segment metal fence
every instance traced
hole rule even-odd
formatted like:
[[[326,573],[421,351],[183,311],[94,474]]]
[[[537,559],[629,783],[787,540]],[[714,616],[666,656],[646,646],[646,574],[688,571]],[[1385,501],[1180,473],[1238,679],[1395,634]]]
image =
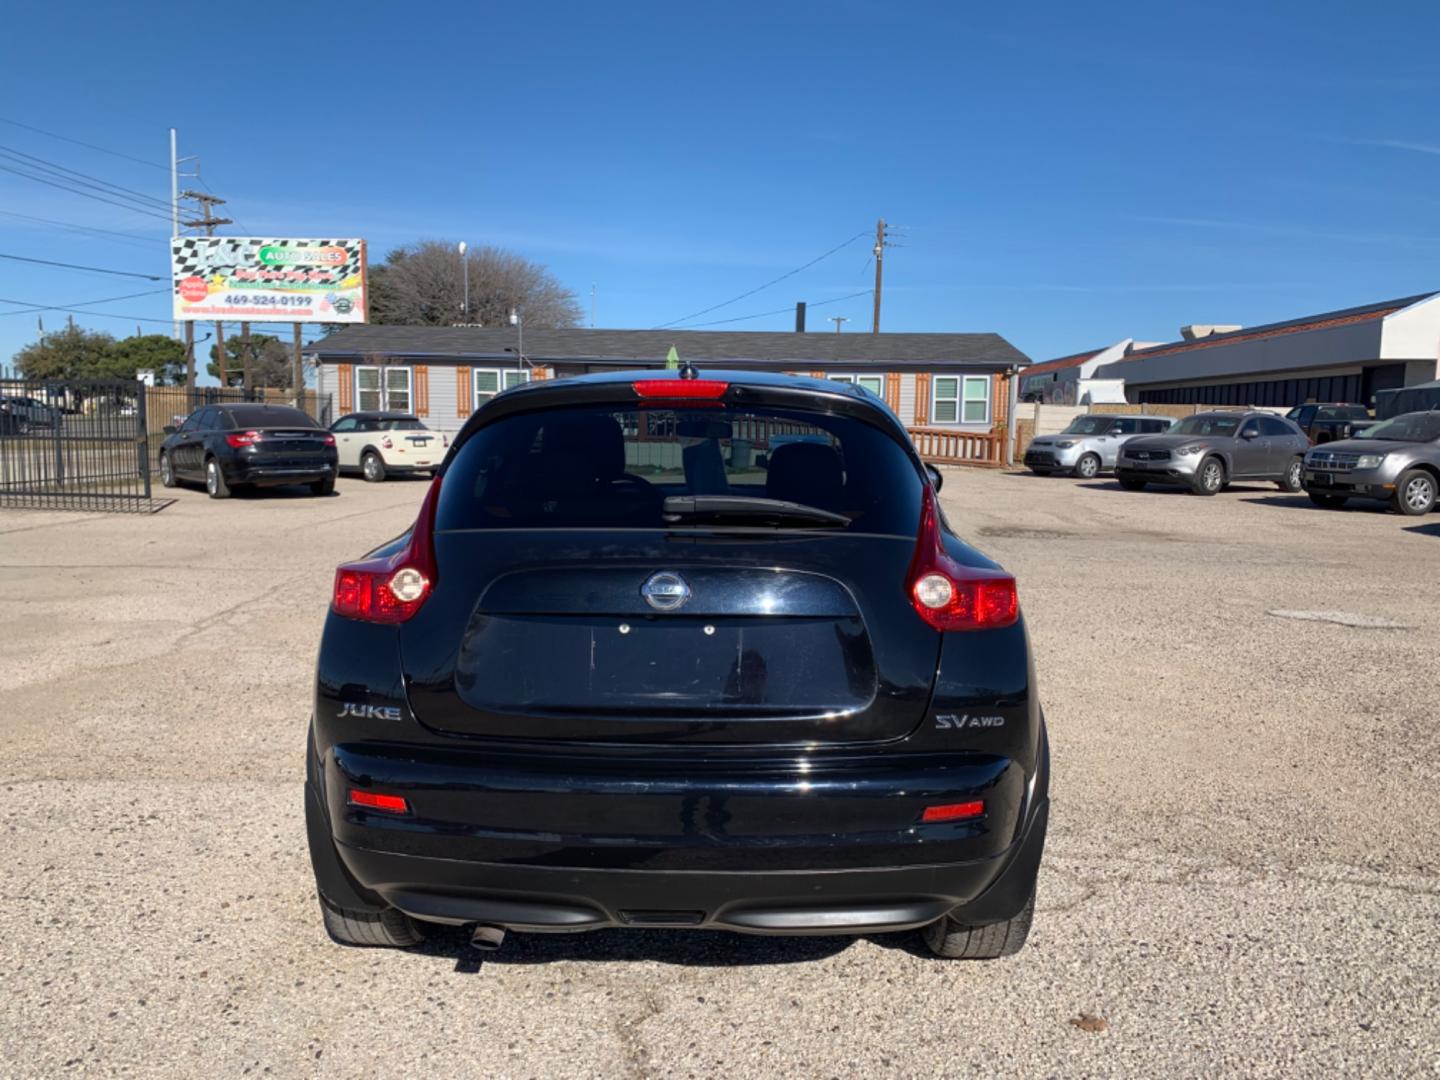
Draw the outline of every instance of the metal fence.
[[[261,388],[147,386],[131,380],[54,380],[13,377],[0,373],[0,507],[71,510],[153,512],[174,500],[152,498],[152,477],[158,468],[158,451],[166,436],[164,427],[178,424],[196,408],[224,403],[296,404],[291,391]],[[300,406],[321,424],[328,427],[330,406],[312,390],[306,390]]]
[[[152,512],[162,504],[152,499],[144,387],[139,382],[120,380],[54,381],[0,378],[0,507],[50,509]]]

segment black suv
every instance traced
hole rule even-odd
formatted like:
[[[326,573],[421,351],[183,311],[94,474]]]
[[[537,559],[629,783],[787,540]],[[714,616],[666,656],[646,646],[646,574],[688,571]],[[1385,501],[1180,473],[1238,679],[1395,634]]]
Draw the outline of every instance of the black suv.
[[[304,412],[289,406],[254,404],[223,404],[197,408],[178,428],[166,425],[158,463],[163,486],[173,487],[182,481],[203,481],[210,498],[227,498],[234,487],[245,485],[264,486],[307,484],[315,495],[329,495],[334,489],[337,467],[335,439]]]
[[[857,934],[918,928],[940,956],[986,958],[1017,952],[1028,933],[1048,813],[1048,746],[1014,579],[952,532],[937,504],[938,474],[921,463],[898,419],[867,392],[824,380],[687,370],[530,383],[493,398],[460,431],[408,532],[338,571],[320,651],[307,761],[306,810],[309,845],[326,928],[342,943],[402,946],[419,942],[426,922],[467,927],[476,947],[497,947],[507,930],[572,931],[603,927],[697,927],[772,934]]]

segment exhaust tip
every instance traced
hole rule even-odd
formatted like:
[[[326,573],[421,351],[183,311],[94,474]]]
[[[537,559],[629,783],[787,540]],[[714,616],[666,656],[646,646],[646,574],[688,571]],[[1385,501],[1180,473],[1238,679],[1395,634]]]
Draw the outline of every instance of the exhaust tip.
[[[502,946],[506,933],[505,927],[479,924],[472,929],[470,940],[471,947],[477,950],[487,952],[497,951]]]

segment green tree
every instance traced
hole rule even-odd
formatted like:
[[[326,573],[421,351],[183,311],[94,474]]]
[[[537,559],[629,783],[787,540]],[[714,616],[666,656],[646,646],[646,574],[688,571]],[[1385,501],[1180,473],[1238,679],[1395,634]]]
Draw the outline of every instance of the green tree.
[[[293,385],[292,357],[290,351],[276,336],[252,333],[248,339],[252,386],[288,389]],[[225,340],[226,363],[226,385],[243,385],[246,340],[239,336],[229,336]],[[211,344],[207,371],[212,377],[219,378],[218,347]]]
[[[134,378],[134,368],[127,369],[117,356],[115,339],[109,334],[69,325],[64,329],[46,334],[41,341],[26,346],[15,354],[14,362],[26,378],[53,380]]]
[[[153,334],[128,337],[117,342],[114,347],[117,368],[123,369],[125,377],[134,378],[137,371],[148,370],[155,372],[155,385],[184,385],[186,373],[186,356],[184,343],[162,334]]]

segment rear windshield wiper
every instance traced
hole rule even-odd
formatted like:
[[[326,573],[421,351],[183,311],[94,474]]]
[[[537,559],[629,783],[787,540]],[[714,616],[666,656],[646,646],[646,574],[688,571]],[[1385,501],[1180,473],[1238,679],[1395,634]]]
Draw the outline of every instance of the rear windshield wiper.
[[[666,519],[672,521],[695,517],[774,521],[793,521],[833,525],[850,525],[850,519],[844,515],[797,502],[760,497],[733,495],[668,496],[663,503],[663,513]]]

